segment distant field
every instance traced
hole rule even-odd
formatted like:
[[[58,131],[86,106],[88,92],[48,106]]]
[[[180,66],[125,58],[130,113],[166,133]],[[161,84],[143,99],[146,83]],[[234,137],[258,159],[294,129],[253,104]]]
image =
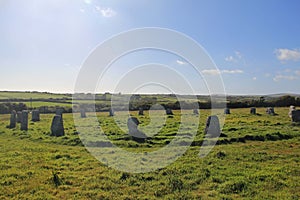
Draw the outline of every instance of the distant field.
[[[203,131],[206,119],[210,112],[209,110],[201,110],[200,114],[198,132],[191,147],[183,156],[166,168],[145,174],[134,174],[117,171],[104,165],[91,156],[82,145],[75,127],[72,114],[64,114],[65,136],[56,138],[50,136],[50,126],[53,114],[41,114],[41,122],[29,122],[29,128],[28,132],[19,131],[19,126],[15,129],[4,128],[9,122],[9,115],[0,115],[0,199],[158,199],[280,199],[300,199],[300,171],[299,167],[300,147],[300,126],[293,126],[287,114],[289,108],[275,108],[276,116],[270,116],[265,113],[265,109],[261,108],[256,111],[261,115],[250,115],[248,109],[231,109],[232,114],[227,115],[222,137],[218,138],[221,142],[203,159],[198,157],[201,142],[204,136]],[[159,121],[151,121],[147,111],[144,116],[138,116],[136,112],[131,112],[132,115],[138,117],[141,122],[140,129],[144,131],[149,131],[146,126],[154,122],[152,131],[158,133],[144,143],[139,143],[125,139],[127,135],[126,125],[117,126],[116,122],[120,123],[122,116],[127,117],[126,112],[116,112],[116,121],[105,112],[97,113],[98,120],[105,133],[114,144],[129,151],[139,151],[144,152],[156,150],[164,146],[172,140],[177,133],[180,122],[180,117],[190,120],[197,118],[190,109],[182,112],[174,110],[174,117],[164,120],[164,115],[154,110],[153,117]],[[87,134],[91,145],[97,146],[100,141],[95,132],[79,133],[80,134]],[[195,128],[192,124],[183,131],[187,133]],[[92,115],[87,112],[88,118],[82,120],[87,122]]]
[[[59,94],[46,93],[34,92],[5,92],[1,91],[0,94],[0,99],[35,99],[39,99],[62,98],[70,98],[70,96],[69,95]]]
[[[30,108],[32,106],[34,108],[43,107],[41,106],[56,107],[67,107],[71,108],[72,106],[72,104],[70,103],[62,103],[50,102],[34,101],[32,103],[30,102],[22,102],[25,104]]]
[[[159,104],[170,105],[174,106],[176,101],[181,100],[185,101],[187,103],[197,102],[196,97],[186,96],[181,96],[181,99],[177,99],[175,95],[163,95],[165,94],[155,95],[149,94],[145,95],[111,94],[108,93],[104,94],[96,94],[95,97],[91,94],[76,94],[73,98],[73,94],[57,94],[37,92],[10,92],[0,91],[0,113],[7,113],[11,112],[6,109],[6,105],[3,105],[1,110],[1,104],[9,103],[11,107],[15,106],[11,104],[17,104],[24,103],[29,110],[36,108],[43,110],[40,108],[44,106],[51,107],[62,107],[66,110],[70,110],[72,107],[72,105],[80,104],[89,107],[95,103],[98,111],[108,110],[112,104],[116,105],[115,108],[117,110],[121,110],[128,109],[129,103],[129,99],[133,106],[134,104],[134,109],[138,109],[139,106],[144,105],[150,106],[155,104]],[[207,102],[207,96],[203,99],[199,99],[199,102]],[[131,100],[133,99],[136,97],[136,100]]]

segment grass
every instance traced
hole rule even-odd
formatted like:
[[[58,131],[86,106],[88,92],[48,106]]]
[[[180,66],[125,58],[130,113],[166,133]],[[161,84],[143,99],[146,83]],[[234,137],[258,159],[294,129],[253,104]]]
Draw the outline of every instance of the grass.
[[[68,98],[72,97],[70,95],[60,94],[45,93],[37,92],[22,92],[0,91],[0,99],[31,99],[29,98],[36,99],[47,99],[54,98],[52,99],[60,98],[58,99],[64,98]]]
[[[189,148],[187,152],[175,162],[165,168],[144,174],[135,174],[118,171],[109,167],[95,159],[81,144],[78,133],[74,125],[72,114],[64,114],[64,122],[66,135],[58,138],[50,136],[50,125],[53,115],[41,114],[41,122],[29,122],[29,128],[28,132],[19,131],[19,124],[16,129],[10,129],[4,128],[9,122],[9,115],[0,115],[0,199],[158,199],[296,199],[300,199],[300,171],[299,167],[300,145],[300,127],[292,125],[288,116],[288,108],[275,108],[276,116],[265,115],[265,109],[256,109],[262,115],[249,115],[249,109],[231,109],[231,114],[226,116],[226,122],[222,133],[227,137],[220,137],[220,141],[228,141],[217,145],[204,159],[198,156],[200,147],[198,145],[204,139],[203,131],[207,116],[210,114],[209,110],[200,110],[199,128],[195,140],[200,142]],[[105,112],[96,113],[104,132],[113,143],[128,151],[135,152],[148,152],[160,148],[173,139],[180,124],[180,116],[184,117],[187,121],[198,120],[191,110],[182,112],[174,111],[174,118],[166,118],[157,111],[153,113],[154,117],[151,121],[147,111],[144,116],[138,116],[136,112],[132,112],[142,123],[139,128],[149,134],[158,133],[145,143],[138,143],[126,139],[126,124],[122,123],[122,116],[128,116],[123,112],[116,112],[116,121]],[[92,132],[87,137],[96,144],[102,141]],[[191,132],[195,125],[190,124],[183,130],[184,134]],[[89,118],[82,120],[87,120],[91,117],[91,113],[87,113]],[[160,122],[165,119],[165,123]]]
[[[22,102],[29,108],[38,108],[43,106],[54,107],[59,107],[72,108],[72,103],[65,103],[51,102],[35,101],[31,102],[33,103],[29,102]]]

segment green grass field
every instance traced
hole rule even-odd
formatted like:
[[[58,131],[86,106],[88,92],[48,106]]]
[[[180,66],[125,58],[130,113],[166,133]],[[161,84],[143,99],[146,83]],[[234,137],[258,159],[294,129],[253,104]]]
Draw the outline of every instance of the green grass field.
[[[47,99],[54,98],[52,99],[59,98],[57,99],[66,98],[70,98],[71,96],[72,95],[60,94],[47,93],[35,92],[18,92],[4,91],[0,91],[0,99],[36,99]]]
[[[219,142],[205,158],[198,157],[201,143],[204,137],[203,129],[210,110],[201,110],[197,134],[192,145],[185,154],[172,164],[162,169],[147,173],[135,174],[118,171],[105,165],[92,156],[82,145],[77,131],[75,127],[72,114],[64,114],[64,123],[66,135],[58,138],[50,136],[50,127],[53,114],[41,114],[41,122],[29,122],[29,129],[26,133],[19,130],[19,125],[14,129],[5,128],[9,123],[9,115],[0,115],[0,199],[300,199],[300,170],[299,166],[300,148],[300,126],[292,125],[288,116],[288,108],[275,108],[276,116],[265,115],[265,109],[261,108],[257,109],[258,115],[249,115],[249,109],[231,109],[231,114],[226,116],[225,125],[223,129],[223,137],[219,138]],[[97,113],[97,117],[104,132],[114,144],[130,152],[136,151],[149,152],[159,149],[173,140],[178,130],[181,117],[189,121],[198,120],[191,110],[184,111],[174,111],[174,117],[165,119],[159,111],[155,111],[152,117],[159,120],[152,120],[146,111],[144,116],[138,116],[136,112],[130,113],[134,116],[138,117],[141,124],[139,128],[147,133],[152,131],[158,133],[144,143],[139,143],[125,139],[127,136],[126,125],[117,126],[127,114],[123,112],[116,112],[116,121],[105,112]],[[102,141],[97,137],[97,133],[89,132],[87,137],[95,147]],[[187,134],[195,128],[192,123],[182,131]],[[93,115],[87,112],[88,118],[82,120],[89,120]]]

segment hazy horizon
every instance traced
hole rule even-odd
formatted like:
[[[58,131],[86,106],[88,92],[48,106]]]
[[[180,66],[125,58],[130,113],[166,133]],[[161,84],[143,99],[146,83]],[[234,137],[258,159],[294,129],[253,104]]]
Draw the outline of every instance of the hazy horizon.
[[[163,93],[121,93],[121,95],[160,95],[187,95],[185,96],[192,95],[202,96],[219,95],[224,95],[222,94],[181,94]],[[227,96],[265,96],[282,95],[296,95],[296,96],[300,95],[300,93],[269,93],[267,94],[224,94]],[[66,94],[71,95],[76,94],[76,93],[63,92],[58,92],[40,91],[29,91],[25,90],[23,91],[5,90],[0,90],[0,92],[18,92],[23,93],[21,92],[30,93],[39,93],[58,94],[62,94],[60,95]],[[120,93],[115,93],[105,92],[103,93],[83,93],[86,94],[93,94],[95,95],[100,94],[104,94],[106,93],[116,95]],[[80,94],[81,93],[77,93],[78,94]]]

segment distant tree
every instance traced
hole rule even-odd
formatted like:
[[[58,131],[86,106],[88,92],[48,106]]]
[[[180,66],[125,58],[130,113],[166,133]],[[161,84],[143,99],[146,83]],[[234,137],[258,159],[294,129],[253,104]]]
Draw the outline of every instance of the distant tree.
[[[0,105],[0,113],[3,114],[7,114],[11,112],[13,110],[19,111],[26,110],[27,110],[27,108],[26,104],[22,103],[17,104],[15,103],[3,103],[1,104]]]
[[[292,96],[288,95],[286,95],[279,98],[279,99],[275,101],[275,106],[286,106],[295,105],[296,103],[296,98]]]

